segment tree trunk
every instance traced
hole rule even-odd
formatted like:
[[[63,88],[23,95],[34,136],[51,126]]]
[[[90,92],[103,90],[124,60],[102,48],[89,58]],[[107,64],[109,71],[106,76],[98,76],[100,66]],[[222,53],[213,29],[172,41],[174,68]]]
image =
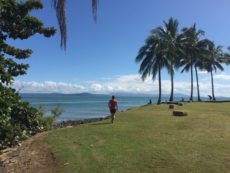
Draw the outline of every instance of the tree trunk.
[[[196,79],[197,85],[197,89],[198,101],[201,101],[199,87],[199,81],[198,76],[197,67],[195,66]]]
[[[191,74],[191,90],[190,101],[193,101],[193,61],[191,57],[191,68],[190,66]]]
[[[170,72],[171,78],[171,93],[169,101],[173,101],[173,95],[174,93],[173,94],[174,90],[174,83],[173,76],[174,78],[173,74],[174,76],[173,71],[173,67],[171,62],[171,74]]]
[[[158,78],[159,82],[158,80],[159,84],[159,95],[157,104],[159,104],[157,105],[161,104],[161,71],[159,67],[158,75],[159,79]]]
[[[214,86],[213,77],[212,69],[211,72],[211,76],[212,90],[212,98],[215,102],[216,98],[215,100],[214,90]]]

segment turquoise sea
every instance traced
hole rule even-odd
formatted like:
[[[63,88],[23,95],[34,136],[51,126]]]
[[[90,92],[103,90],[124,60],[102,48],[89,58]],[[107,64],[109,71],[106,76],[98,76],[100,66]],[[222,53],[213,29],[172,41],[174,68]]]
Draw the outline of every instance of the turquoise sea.
[[[109,115],[109,110],[107,105],[109,100],[112,97],[108,95],[79,94],[22,94],[23,100],[30,102],[33,106],[38,108],[40,106],[44,107],[48,114],[51,109],[59,106],[63,111],[62,115],[56,120],[58,121],[73,120],[90,118],[103,117]],[[121,111],[130,108],[147,104],[150,98],[154,104],[158,98],[153,98],[145,96],[117,96],[118,101],[119,111]]]
[[[109,110],[107,105],[110,98],[112,97],[109,95],[105,95],[83,94],[20,94],[24,100],[29,102],[35,107],[43,106],[49,115],[50,110],[58,106],[63,110],[62,115],[56,120],[59,121],[74,120],[92,118],[103,117],[109,115]],[[118,112],[130,108],[144,105],[148,103],[150,98],[152,101],[152,103],[156,103],[158,97],[150,96],[117,96],[119,108]],[[179,100],[183,97],[187,100],[186,96],[176,96],[174,100]],[[161,101],[165,101],[169,98],[163,96]],[[218,98],[218,100],[224,100],[227,98]],[[207,100],[207,98],[203,98],[203,100]]]

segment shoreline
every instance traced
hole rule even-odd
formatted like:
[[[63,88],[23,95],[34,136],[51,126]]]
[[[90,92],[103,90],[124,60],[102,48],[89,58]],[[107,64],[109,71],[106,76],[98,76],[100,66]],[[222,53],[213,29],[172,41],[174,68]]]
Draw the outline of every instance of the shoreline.
[[[110,117],[110,115],[106,115],[106,116],[94,118],[89,118],[73,120],[69,120],[57,122],[54,123],[54,128],[65,128],[69,126],[75,126],[83,124],[85,124],[93,122],[97,122],[109,119]],[[229,103],[230,101],[230,100],[219,100],[214,101],[186,101],[182,102],[182,101],[165,102],[161,102],[161,104],[174,104],[178,105],[180,103],[212,103]],[[135,107],[132,107],[118,112],[124,112],[132,109],[135,108],[151,105],[157,105],[157,103],[153,103],[151,104],[147,104]]]
[[[94,118],[88,118],[84,119],[72,120],[63,121],[55,123],[54,122],[54,126],[53,124],[54,128],[65,128],[69,126],[75,126],[83,124],[87,124],[88,123],[101,121],[106,120],[110,118],[110,114],[109,116]]]

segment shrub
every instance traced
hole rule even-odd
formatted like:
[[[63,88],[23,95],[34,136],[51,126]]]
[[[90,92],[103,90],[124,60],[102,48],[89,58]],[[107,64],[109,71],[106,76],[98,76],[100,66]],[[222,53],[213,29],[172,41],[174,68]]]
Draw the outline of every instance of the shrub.
[[[32,49],[23,49],[17,48],[9,44],[8,40],[22,40],[27,39],[33,35],[40,34],[46,37],[50,37],[54,35],[56,30],[52,27],[45,27],[41,21],[35,17],[31,16],[31,11],[41,9],[43,8],[42,1],[38,0],[16,1],[18,0],[0,0],[0,63],[0,148],[13,145],[18,143],[29,136],[50,128],[55,117],[44,118],[42,112],[30,106],[28,102],[22,101],[19,95],[10,86],[15,77],[26,74],[29,64],[19,63],[23,60],[29,58],[32,53]]]
[[[61,114],[61,111],[58,107],[51,111],[51,116],[44,117],[44,112],[40,109],[36,109],[27,102],[22,101],[18,93],[16,93],[14,89],[8,88],[0,84],[0,108],[1,106],[0,113],[0,148],[4,148],[4,147],[18,144],[21,140],[25,139],[30,136],[42,131],[49,130],[53,127],[53,123],[55,119]]]

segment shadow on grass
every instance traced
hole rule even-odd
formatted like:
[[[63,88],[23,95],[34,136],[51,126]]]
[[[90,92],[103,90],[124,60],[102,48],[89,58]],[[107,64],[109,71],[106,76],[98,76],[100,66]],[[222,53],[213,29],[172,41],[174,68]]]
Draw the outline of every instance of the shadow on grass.
[[[90,125],[102,125],[111,124],[111,122],[101,122],[97,123],[93,123]]]

